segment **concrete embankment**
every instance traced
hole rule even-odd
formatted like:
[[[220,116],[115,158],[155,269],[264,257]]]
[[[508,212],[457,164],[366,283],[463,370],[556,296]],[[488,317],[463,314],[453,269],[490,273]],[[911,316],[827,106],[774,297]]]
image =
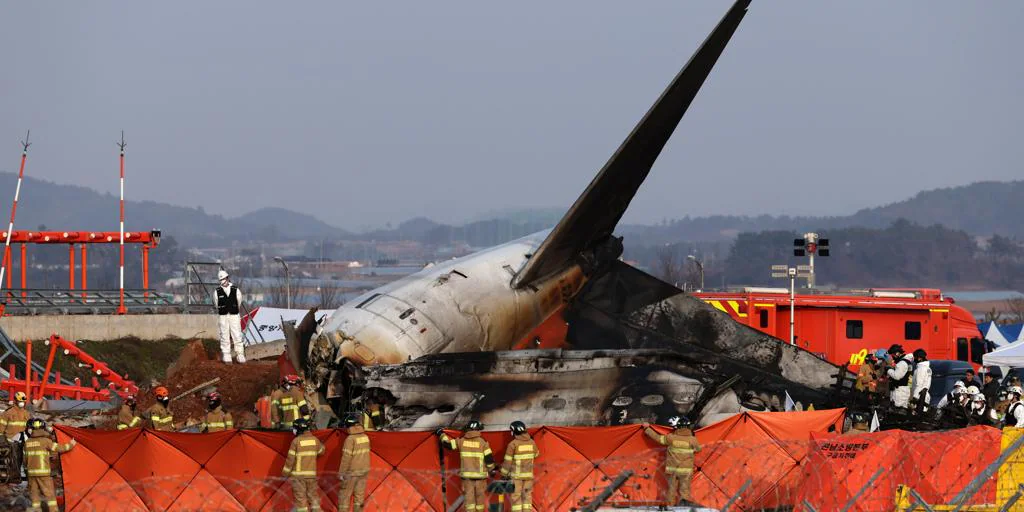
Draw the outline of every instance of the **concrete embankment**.
[[[149,315],[61,315],[9,316],[0,318],[0,325],[10,338],[19,342],[27,340],[42,340],[55,333],[71,340],[91,340],[104,341],[133,337],[145,340],[159,340],[169,337],[186,339],[197,338],[218,338],[217,316],[212,314],[151,314]]]

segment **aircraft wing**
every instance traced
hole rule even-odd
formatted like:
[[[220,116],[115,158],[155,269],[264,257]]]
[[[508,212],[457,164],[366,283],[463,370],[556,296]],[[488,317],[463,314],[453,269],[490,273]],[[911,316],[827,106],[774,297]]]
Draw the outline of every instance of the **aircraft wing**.
[[[512,281],[513,288],[522,288],[553,275],[572,264],[580,253],[603,242],[610,236],[668,140],[721,54],[746,13],[751,0],[737,0],[708,37],[609,160]]]

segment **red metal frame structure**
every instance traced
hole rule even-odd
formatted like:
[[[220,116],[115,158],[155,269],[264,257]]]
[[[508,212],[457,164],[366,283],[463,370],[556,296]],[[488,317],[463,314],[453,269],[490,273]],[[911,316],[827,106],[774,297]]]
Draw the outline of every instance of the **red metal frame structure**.
[[[0,383],[0,389],[10,394],[23,389],[30,400],[41,399],[49,395],[56,399],[68,398],[105,401],[109,400],[111,393],[115,393],[123,398],[129,394],[138,394],[138,387],[134,382],[113,371],[104,363],[97,360],[76,346],[74,342],[69,341],[54,333],[45,343],[50,349],[44,373],[40,379],[38,372],[31,369],[32,340],[26,342],[26,354],[25,374],[29,377],[24,380],[15,378],[16,365],[9,366],[9,377]],[[49,382],[54,360],[59,349],[66,356],[74,357],[81,365],[90,369],[90,373],[94,374],[91,380],[91,386],[82,386],[80,379],[74,379],[75,385],[61,384],[60,372],[53,372],[53,383]],[[99,378],[107,381],[106,387],[100,387]]]
[[[27,244],[40,244],[44,245],[69,244],[69,289],[75,290],[75,244],[81,245],[81,290],[87,290],[87,244],[121,244],[121,232],[55,231],[16,231],[10,232],[10,244],[21,244],[21,289],[27,289]],[[149,250],[159,245],[161,233],[158,229],[147,232],[128,232],[124,234],[124,243],[142,245],[142,289],[149,289]],[[7,296],[13,296],[12,283],[13,272],[8,272],[7,277]],[[6,251],[3,268],[9,268],[12,262],[10,251]],[[0,303],[0,316],[4,311],[4,304]],[[9,235],[5,232],[1,236],[5,238]]]

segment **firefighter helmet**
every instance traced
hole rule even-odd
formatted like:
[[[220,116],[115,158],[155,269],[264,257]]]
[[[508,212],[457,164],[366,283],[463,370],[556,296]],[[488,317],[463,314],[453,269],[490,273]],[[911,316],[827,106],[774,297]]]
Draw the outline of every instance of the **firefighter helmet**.
[[[346,427],[351,427],[359,424],[359,414],[354,412],[350,412],[344,416],[343,421],[343,425]]]
[[[309,430],[310,426],[309,421],[304,418],[299,418],[294,421],[292,425],[292,429],[295,435],[301,434]]]
[[[154,394],[158,399],[169,398],[169,393],[166,387],[160,386],[154,389]]]
[[[281,383],[282,386],[297,386],[301,383],[301,379],[298,375],[290,374],[283,377]]]
[[[980,393],[980,389],[976,386],[972,386],[974,385],[968,387],[966,391],[970,396],[974,396],[976,394]]]
[[[128,394],[125,398],[125,402],[129,405],[135,405],[136,403],[136,399],[135,395],[131,394]]]
[[[1017,397],[1019,397],[1024,396],[1024,389],[1023,389],[1019,386],[1011,386],[1008,390],[1009,394],[1013,395],[1017,395]]]
[[[686,416],[677,415],[667,418],[666,424],[671,427],[676,429],[683,428],[688,428],[693,424]]]
[[[518,435],[527,433],[527,428],[525,424],[521,421],[515,421],[510,424],[510,429],[513,435]]]
[[[27,402],[27,398],[26,393],[22,391],[19,391],[14,394],[14,397],[15,401],[20,402]]]
[[[466,429],[468,431],[479,431],[483,430],[483,426],[479,421],[474,419],[469,422]]]
[[[37,418],[33,418],[28,421],[27,426],[29,430],[45,429],[47,424],[41,419]]]
[[[971,399],[975,402],[985,402],[987,401],[985,395],[981,393],[975,393]]]
[[[213,391],[208,394],[207,397],[208,405],[211,409],[215,409],[221,405],[222,398],[219,392]]]

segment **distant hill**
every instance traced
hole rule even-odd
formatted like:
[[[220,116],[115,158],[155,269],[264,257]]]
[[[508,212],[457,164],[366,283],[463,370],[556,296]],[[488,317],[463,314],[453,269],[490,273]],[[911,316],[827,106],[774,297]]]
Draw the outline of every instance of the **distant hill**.
[[[202,208],[191,208],[150,201],[125,201],[126,230],[141,230],[160,229],[184,245],[202,246],[237,239],[266,239],[267,232],[276,232],[275,239],[289,238],[296,239],[321,236],[334,237],[347,236],[346,232],[325,223],[311,216],[277,208],[264,208],[237,218],[230,218],[206,213]],[[22,186],[16,221],[16,229],[38,229],[41,225],[51,229],[74,230],[117,230],[119,219],[118,197],[83,187],[57,184],[49,181],[26,177]],[[17,180],[17,174],[0,171],[0,206],[12,199]]]
[[[962,230],[974,235],[1000,235],[1024,239],[1024,224],[1018,220],[1024,217],[1024,181],[1006,182],[980,182],[964,186],[931,190],[918,193],[913,198],[883,206],[861,210],[849,216],[820,217],[758,216],[714,216],[677,219],[658,225],[622,225],[618,231],[634,244],[649,245],[690,241],[715,241],[733,239],[741,232],[826,230],[853,227],[884,229],[900,218],[922,226],[941,225],[951,229]]]

